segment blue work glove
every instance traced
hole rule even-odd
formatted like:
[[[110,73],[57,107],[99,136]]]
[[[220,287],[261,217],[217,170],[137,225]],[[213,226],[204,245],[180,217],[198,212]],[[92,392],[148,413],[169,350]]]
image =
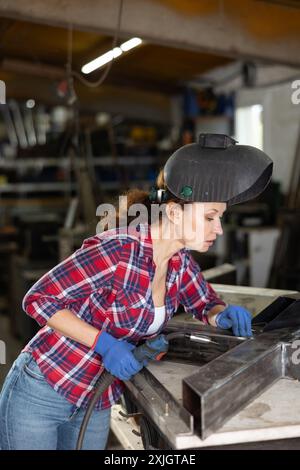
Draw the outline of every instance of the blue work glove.
[[[129,380],[137,373],[141,370],[144,364],[136,360],[132,352],[136,347],[124,340],[118,340],[103,330],[98,338],[93,349],[102,356],[103,363],[106,370],[116,377],[122,380]]]
[[[235,336],[252,337],[252,331],[251,324],[252,316],[244,307],[236,305],[229,305],[225,310],[217,314],[215,320],[217,326],[221,328],[226,329],[232,328],[233,332]]]

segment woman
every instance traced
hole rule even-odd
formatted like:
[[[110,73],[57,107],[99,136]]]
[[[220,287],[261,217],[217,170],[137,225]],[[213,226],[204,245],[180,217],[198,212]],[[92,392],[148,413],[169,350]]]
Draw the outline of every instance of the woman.
[[[109,430],[110,408],[119,399],[124,387],[122,381],[128,380],[144,366],[134,358],[133,351],[140,340],[156,336],[162,331],[180,304],[202,322],[222,328],[232,328],[234,335],[251,336],[251,315],[243,307],[225,304],[204,279],[198,266],[189,253],[189,249],[206,252],[217,237],[222,235],[221,218],[227,206],[257,196],[269,182],[272,171],[272,162],[264,153],[252,147],[238,146],[231,137],[214,134],[200,135],[199,143],[187,145],[178,150],[170,157],[158,178],[156,187],[149,193],[137,190],[129,191],[127,211],[139,202],[148,210],[146,221],[110,229],[85,240],[81,248],[46,274],[29,291],[22,302],[25,312],[37,321],[42,328],[26,346],[14,363],[5,381],[0,398],[0,432],[2,449],[74,449],[82,419],[96,381],[105,368],[117,378],[96,403],[83,443],[83,449],[105,449]],[[159,204],[163,205],[162,216],[151,217],[151,209]]]

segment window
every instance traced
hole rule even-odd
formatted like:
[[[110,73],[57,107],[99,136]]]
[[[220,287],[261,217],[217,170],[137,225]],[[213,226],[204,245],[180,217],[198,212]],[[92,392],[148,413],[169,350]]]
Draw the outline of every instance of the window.
[[[251,145],[263,150],[263,124],[262,119],[263,107],[259,104],[250,106],[237,108],[235,118],[235,137],[239,144],[246,145]]]

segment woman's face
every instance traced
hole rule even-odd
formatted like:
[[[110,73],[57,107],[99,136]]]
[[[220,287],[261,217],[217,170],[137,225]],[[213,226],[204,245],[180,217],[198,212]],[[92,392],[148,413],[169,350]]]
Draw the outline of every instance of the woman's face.
[[[185,205],[183,217],[183,240],[185,247],[194,250],[201,252],[206,252],[212,245],[217,236],[223,234],[221,223],[221,218],[226,209],[226,203],[210,202],[212,203],[194,203]]]

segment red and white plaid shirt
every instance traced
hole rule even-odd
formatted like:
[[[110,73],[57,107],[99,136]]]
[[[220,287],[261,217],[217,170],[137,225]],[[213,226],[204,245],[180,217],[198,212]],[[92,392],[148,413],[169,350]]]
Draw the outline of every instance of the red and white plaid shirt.
[[[43,276],[27,293],[23,300],[23,308],[27,314],[36,320],[42,327],[23,350],[31,353],[37,362],[48,383],[69,401],[79,407],[86,407],[97,379],[104,369],[100,355],[81,343],[64,336],[46,325],[47,321],[60,309],[69,309],[78,317],[100,330],[103,329],[116,338],[120,338],[136,344],[146,336],[150,338],[163,330],[178,308],[179,304],[201,321],[207,323],[207,312],[217,304],[225,305],[202,275],[199,267],[186,249],[179,250],[169,261],[166,282],[166,319],[158,332],[151,336],[146,333],[154,318],[154,307],[151,289],[151,282],[155,273],[150,225],[146,224],[139,224],[136,230],[125,227],[109,230],[86,239],[78,250]],[[104,409],[116,403],[125,388],[121,380],[116,379],[99,400],[96,405],[96,409]]]

